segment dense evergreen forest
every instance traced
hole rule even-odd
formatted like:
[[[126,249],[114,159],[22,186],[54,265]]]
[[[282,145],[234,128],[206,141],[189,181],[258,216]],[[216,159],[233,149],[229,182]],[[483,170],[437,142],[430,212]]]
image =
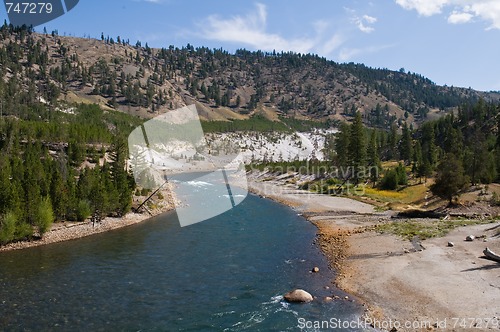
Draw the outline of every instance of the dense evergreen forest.
[[[434,194],[450,201],[469,186],[480,184],[487,184],[500,181],[500,106],[480,100],[476,103],[462,105],[455,114],[450,114],[437,120],[424,123],[418,130],[412,130],[405,122],[400,130],[394,122],[389,131],[364,127],[359,111],[351,124],[344,123],[340,124],[339,131],[328,138],[325,150],[327,161],[308,161],[306,168],[304,161],[274,163],[257,166],[261,169],[267,167],[274,171],[299,170],[316,174],[320,178],[327,179],[319,189],[315,182],[313,187],[324,193],[337,193],[345,188],[346,184],[354,185],[367,183],[385,190],[396,190],[408,184],[409,177],[421,182],[430,177],[435,177],[435,183],[430,187]],[[382,168],[382,162],[396,161],[396,166]],[[306,184],[303,188],[309,188],[311,184]],[[339,185],[332,189],[335,184]]]
[[[26,113],[19,113],[22,117],[6,116],[0,117],[0,244],[22,239],[29,239],[43,235],[54,221],[82,221],[97,212],[98,217],[121,216],[131,209],[131,194],[135,187],[134,180],[127,171],[126,166],[128,151],[126,140],[128,133],[142,121],[117,112],[105,112],[95,105],[81,105],[64,110],[49,110],[50,108],[25,109]]]

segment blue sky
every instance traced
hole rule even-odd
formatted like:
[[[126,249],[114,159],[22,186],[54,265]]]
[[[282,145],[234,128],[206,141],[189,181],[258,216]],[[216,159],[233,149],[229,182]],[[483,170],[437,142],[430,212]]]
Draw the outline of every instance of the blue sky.
[[[301,1],[297,0],[245,1],[213,0],[209,1],[163,0],[81,0],[77,7],[65,15],[36,29],[41,32],[44,26],[50,31],[57,28],[61,35],[86,36],[100,38],[101,32],[112,37],[120,36],[133,42],[139,40],[153,47],[183,46],[189,43],[195,46],[221,47],[231,52],[239,48],[315,53],[338,62],[358,62],[374,67],[382,67],[397,70],[401,68],[424,75],[437,83],[486,90],[500,90],[500,0],[355,0],[331,0]],[[3,6],[0,13],[2,20],[7,17]]]

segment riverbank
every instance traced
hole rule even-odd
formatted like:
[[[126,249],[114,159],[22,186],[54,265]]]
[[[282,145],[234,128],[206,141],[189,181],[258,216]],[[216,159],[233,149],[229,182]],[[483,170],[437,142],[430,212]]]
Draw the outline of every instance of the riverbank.
[[[89,236],[120,228],[139,223],[147,219],[151,218],[151,215],[145,213],[141,214],[134,213],[130,213],[121,218],[104,218],[101,222],[93,224],[91,221],[81,222],[65,222],[53,224],[50,230],[44,234],[42,239],[30,241],[22,241],[8,244],[4,246],[0,247],[0,251],[18,250],[33,247],[55,243],[72,240]]]
[[[337,273],[336,285],[365,302],[367,316],[382,322],[397,322],[397,331],[443,330],[448,331],[484,330],[490,327],[499,328],[500,308],[497,303],[500,296],[500,264],[480,258],[486,245],[495,252],[500,252],[500,223],[462,227],[454,230],[444,237],[427,240],[422,243],[425,250],[415,250],[412,243],[399,237],[375,232],[371,226],[391,221],[391,212],[375,213],[372,206],[345,198],[318,195],[295,189],[296,185],[283,181],[263,180],[251,176],[250,187],[253,192],[292,207],[305,216],[318,227],[318,244]],[[469,234],[480,238],[472,242],[464,241]],[[448,247],[448,242],[454,242],[454,247]],[[409,329],[406,324],[412,325]]]
[[[30,241],[20,241],[0,246],[0,252],[14,250],[18,250],[82,238],[136,224],[163,213],[173,210],[175,207],[176,199],[172,194],[172,189],[170,184],[159,191],[157,195],[150,199],[149,203],[141,209],[141,213],[129,213],[120,218],[107,217],[98,223],[93,223],[88,219],[83,222],[63,222],[53,223],[50,229],[44,234],[43,238]],[[137,208],[143,201],[147,199],[147,196],[133,196],[133,207]]]

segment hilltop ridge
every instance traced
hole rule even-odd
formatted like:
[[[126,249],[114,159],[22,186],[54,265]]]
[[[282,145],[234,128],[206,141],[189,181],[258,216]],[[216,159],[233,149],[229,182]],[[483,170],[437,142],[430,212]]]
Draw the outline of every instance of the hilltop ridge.
[[[426,119],[450,112],[465,103],[474,103],[480,98],[495,102],[500,100],[500,93],[475,91],[471,89],[439,86],[421,75],[400,70],[376,69],[355,63],[340,64],[315,55],[238,50],[233,54],[223,51],[191,46],[154,49],[139,42],[134,46],[119,37],[96,39],[59,36],[55,33],[41,34],[25,29],[4,25],[0,30],[0,73],[4,79],[0,87],[5,105],[47,103],[62,100],[70,102],[95,103],[103,107],[147,118],[194,103],[204,120],[246,119],[257,113],[273,121],[279,121],[280,116],[321,121],[330,120],[350,120],[357,110],[362,112],[365,124],[374,127],[387,128],[397,120],[417,125]],[[17,91],[15,99],[5,95]]]

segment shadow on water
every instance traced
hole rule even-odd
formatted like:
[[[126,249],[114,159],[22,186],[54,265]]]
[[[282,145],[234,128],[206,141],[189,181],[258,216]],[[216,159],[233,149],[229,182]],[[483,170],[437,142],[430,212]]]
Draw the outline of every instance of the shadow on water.
[[[103,233],[80,239],[74,241],[64,242],[31,248],[26,250],[18,250],[10,252],[0,253],[0,266],[1,276],[7,278],[24,277],[22,278],[36,277],[41,273],[46,273],[53,269],[58,270],[66,265],[73,264],[76,260],[97,255],[103,260],[107,259],[112,260],[119,258],[126,252],[139,252],[145,247],[147,239],[149,235],[148,228],[141,225],[130,225],[125,229],[113,230],[113,240],[109,242],[111,233]],[[175,212],[169,212],[163,216],[151,219],[146,222],[153,223],[159,218],[164,218],[167,214],[172,216],[164,221],[167,227],[178,227],[177,222],[172,218],[175,218]],[[79,250],[74,250],[76,246]]]

